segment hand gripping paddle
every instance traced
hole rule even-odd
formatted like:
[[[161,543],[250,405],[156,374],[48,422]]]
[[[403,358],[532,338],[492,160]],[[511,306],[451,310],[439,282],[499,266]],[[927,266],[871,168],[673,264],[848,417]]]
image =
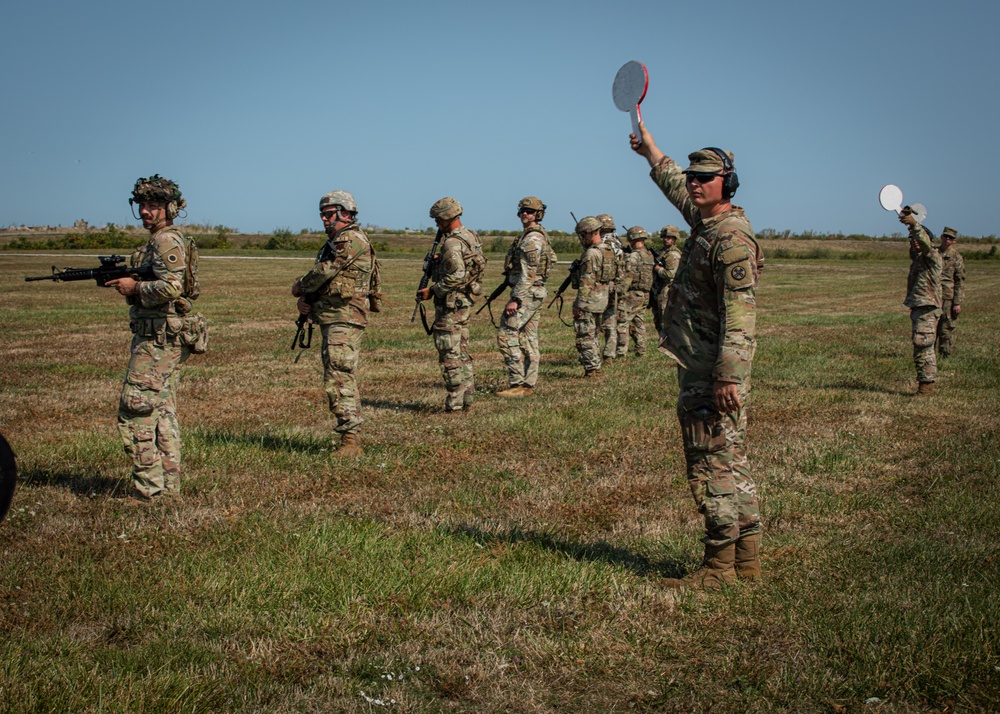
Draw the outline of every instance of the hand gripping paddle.
[[[630,114],[633,132],[637,138],[641,138],[639,124],[641,120],[640,105],[644,98],[648,87],[648,73],[644,64],[634,60],[626,63],[618,70],[613,83],[612,91],[614,104],[619,110]]]
[[[899,216],[903,206],[902,201],[903,195],[901,190],[896,186],[892,184],[887,184],[879,191],[879,201],[882,208],[888,211],[895,211]],[[927,215],[927,211],[923,204],[915,203],[909,206],[912,213],[916,218],[919,223],[923,223]]]

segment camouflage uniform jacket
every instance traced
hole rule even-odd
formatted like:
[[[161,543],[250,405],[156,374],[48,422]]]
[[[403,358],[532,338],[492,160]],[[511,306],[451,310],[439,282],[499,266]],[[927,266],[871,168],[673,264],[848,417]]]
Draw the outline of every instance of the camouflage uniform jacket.
[[[339,231],[323,245],[318,254],[313,268],[298,280],[304,293],[319,293],[318,298],[312,307],[311,318],[319,324],[345,324],[363,328],[367,325],[369,309],[367,299],[373,262],[371,245],[367,236],[357,223],[352,223]]]
[[[620,237],[615,233],[608,233],[601,236],[602,244],[611,250],[614,255],[616,268],[615,267],[616,277],[611,280],[610,289],[617,294],[622,294],[628,287],[622,287],[623,282],[627,285],[627,280],[625,276],[627,268],[626,263],[626,255],[623,248]]]
[[[588,312],[600,313],[607,309],[609,295],[616,273],[616,257],[612,248],[605,242],[588,247],[580,258],[580,262],[574,277],[574,285],[578,291],[572,307]]]
[[[911,260],[907,283],[907,295],[903,305],[909,308],[932,307],[940,308],[942,303],[941,275],[943,261],[940,253],[933,248],[930,235],[920,224],[909,227],[910,239],[916,241],[918,247],[914,249],[911,242],[910,256]]]
[[[182,315],[190,310],[190,303],[184,299],[184,289],[188,242],[175,226],[167,226],[153,233],[146,244],[133,253],[131,263],[133,267],[152,265],[156,279],[137,282],[138,296],[126,298],[130,306],[130,320],[172,317]]]
[[[511,299],[521,304],[530,301],[532,288],[544,288],[550,268],[558,258],[549,245],[547,234],[542,226],[532,226],[523,232],[514,242],[507,254],[504,267],[507,283],[511,288]]]
[[[741,207],[736,206],[718,215],[704,218],[690,200],[682,171],[676,163],[666,157],[651,170],[651,176],[664,194],[682,214],[692,230],[683,250],[678,269],[669,291],[661,348],[687,370],[719,381],[744,385],[749,379],[755,347],[755,294],[764,257]]]
[[[625,256],[626,268],[626,277],[623,282],[622,292],[634,291],[648,293],[652,288],[654,264],[654,257],[649,249],[644,246],[642,248],[634,249]]]
[[[667,286],[673,281],[679,265],[681,251],[675,246],[665,251],[661,252],[657,259],[654,271],[655,276]]]
[[[454,301],[456,295],[463,295],[469,298],[473,295],[481,292],[480,275],[474,275],[475,263],[479,261],[485,262],[480,241],[476,234],[464,226],[459,226],[456,230],[448,233],[442,237],[439,257],[434,263],[432,275],[435,282],[432,288],[433,295],[447,304]]]
[[[964,288],[966,277],[964,259],[953,244],[945,251],[941,253],[943,264],[941,275],[942,300],[952,300],[953,305],[961,306],[964,296]]]

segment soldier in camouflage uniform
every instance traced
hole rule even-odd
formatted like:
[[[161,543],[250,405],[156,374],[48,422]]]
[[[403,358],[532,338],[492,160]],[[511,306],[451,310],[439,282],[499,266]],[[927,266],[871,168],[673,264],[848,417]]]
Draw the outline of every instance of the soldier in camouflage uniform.
[[[191,354],[204,352],[207,345],[206,323],[201,314],[192,314],[193,302],[200,293],[197,276],[198,258],[197,248],[172,222],[187,205],[177,184],[158,175],[136,180],[129,203],[138,206],[143,227],[151,233],[149,241],[132,255],[132,267],[152,266],[155,279],[138,281],[128,276],[106,283],[127,298],[132,333],[131,355],[121,394],[118,415],[118,427],[126,451],[132,461],[134,496],[146,500],[165,494],[178,494],[181,486],[181,437],[176,412],[176,396],[181,366]]]
[[[358,207],[352,194],[341,189],[324,194],[319,203],[320,216],[328,238],[318,253],[314,266],[292,284],[292,295],[298,299],[298,311],[320,326],[322,337],[321,353],[324,372],[324,385],[330,410],[338,421],[333,432],[340,435],[340,442],[334,454],[339,457],[360,457],[363,453],[358,432],[363,421],[356,377],[360,359],[360,344],[368,322],[369,308],[368,299],[374,256],[370,241],[357,222]]]
[[[635,342],[635,355],[640,358],[645,353],[647,345],[645,314],[650,298],[655,260],[653,255],[644,242],[649,236],[642,227],[636,226],[628,229],[627,236],[632,250],[625,257],[625,266],[624,277],[618,278],[621,288],[617,318],[617,358],[625,357],[628,351],[630,336]]]
[[[702,567],[681,580],[668,579],[667,586],[716,589],[739,578],[756,579],[761,575],[758,555],[761,526],[755,485],[751,475],[744,445],[747,425],[746,406],[749,395],[751,367],[755,349],[755,294],[764,257],[742,209],[730,202],[739,185],[731,153],[712,147],[691,153],[685,171],[658,149],[646,127],[640,123],[641,138],[630,136],[632,149],[648,160],[652,178],[691,227],[674,281],[670,286],[661,349],[678,363],[679,392],[677,411],[682,431],[689,484],[697,506],[705,521],[705,553]]]
[[[434,260],[432,276],[434,284],[417,292],[418,300],[434,299],[435,315],[432,331],[447,392],[445,412],[469,411],[473,403],[475,386],[472,359],[468,351],[469,332],[468,325],[475,296],[482,294],[482,277],[486,262],[478,236],[461,223],[462,207],[456,199],[447,197],[436,202],[430,209],[430,216],[443,233],[439,256]]]
[[[574,329],[576,337],[576,345],[587,379],[600,377],[602,363],[597,334],[597,321],[602,313],[606,313],[613,281],[617,273],[615,253],[610,245],[601,238],[601,220],[589,216],[580,220],[575,229],[584,250],[573,276],[573,286],[577,291],[573,306]]]
[[[656,263],[654,267],[654,276],[653,287],[651,291],[651,304],[655,326],[658,332],[662,331],[662,317],[666,308],[669,284],[671,284],[678,268],[681,254],[675,243],[680,237],[679,229],[671,224],[662,228],[659,233],[662,244],[662,250],[656,258]]]
[[[599,325],[605,339],[605,344],[603,354],[604,361],[613,362],[617,354],[617,326],[618,306],[620,295],[619,282],[617,276],[624,273],[625,267],[625,255],[621,241],[616,232],[615,222],[610,214],[600,214],[596,217],[601,223],[601,241],[614,253],[615,261],[615,275],[610,282],[608,305],[601,316]]]
[[[942,359],[949,357],[954,349],[954,334],[957,327],[957,321],[962,311],[962,305],[966,277],[964,259],[955,246],[958,239],[957,231],[953,228],[945,227],[941,235],[941,245],[938,249],[943,261],[941,277],[942,297],[942,314],[938,323],[936,347],[938,356]]]
[[[932,236],[920,224],[908,206],[902,209],[898,220],[909,228],[911,264],[907,282],[907,295],[903,304],[910,309],[914,362],[916,367],[918,383],[918,396],[932,395],[937,374],[935,352],[934,348],[938,321],[941,315],[942,293],[941,286],[942,256],[932,245]]]
[[[540,355],[538,341],[540,310],[547,295],[545,284],[551,265],[555,264],[557,256],[550,246],[547,234],[541,224],[546,206],[537,197],[529,196],[519,201],[517,213],[524,230],[507,252],[504,269],[507,282],[511,287],[510,299],[505,307],[497,335],[498,345],[508,371],[508,389],[497,392],[497,396],[510,397],[531,396],[537,382]]]

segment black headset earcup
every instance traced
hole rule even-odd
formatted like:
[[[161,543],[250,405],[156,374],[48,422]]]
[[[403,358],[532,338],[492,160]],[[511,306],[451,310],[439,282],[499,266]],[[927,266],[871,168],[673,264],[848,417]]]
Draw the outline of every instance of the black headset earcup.
[[[728,199],[734,196],[740,184],[739,181],[738,176],[734,171],[724,175],[723,192],[723,197]]]

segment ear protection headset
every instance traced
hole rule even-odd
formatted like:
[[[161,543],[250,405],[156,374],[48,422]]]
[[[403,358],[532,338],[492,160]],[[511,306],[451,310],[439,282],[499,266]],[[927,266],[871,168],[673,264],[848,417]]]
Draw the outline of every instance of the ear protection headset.
[[[724,199],[729,199],[735,194],[740,184],[738,177],[734,169],[734,165],[728,154],[720,148],[714,147],[704,147],[703,151],[711,151],[717,155],[723,161],[724,179],[722,190],[722,195]]]

